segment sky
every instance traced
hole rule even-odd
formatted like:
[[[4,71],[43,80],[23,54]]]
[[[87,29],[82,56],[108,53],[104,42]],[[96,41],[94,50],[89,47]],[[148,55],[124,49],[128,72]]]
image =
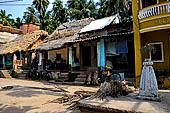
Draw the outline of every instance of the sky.
[[[27,7],[31,5],[33,0],[18,0],[18,2],[4,3],[1,3],[1,2],[6,1],[10,1],[8,0],[0,0],[0,9],[1,11],[1,9],[6,10],[7,15],[8,14],[12,14],[12,18],[15,19],[18,17],[22,18],[24,13],[25,12]],[[49,0],[50,4],[48,8],[48,10],[52,9],[52,4],[54,0]],[[18,6],[14,5],[16,6],[7,5],[8,4],[31,4],[29,5],[21,5],[23,6],[20,5]],[[67,0],[60,0],[64,3],[62,4],[66,4]],[[96,2],[100,0],[94,0]],[[2,4],[6,4],[4,5]]]

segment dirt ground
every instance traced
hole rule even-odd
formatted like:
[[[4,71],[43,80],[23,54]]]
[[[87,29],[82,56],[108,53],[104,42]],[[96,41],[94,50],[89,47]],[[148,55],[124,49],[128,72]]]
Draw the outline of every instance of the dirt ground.
[[[89,91],[97,91],[98,87],[86,87],[82,86],[62,85],[57,85],[53,84],[43,81],[22,80],[20,79],[8,79],[0,78],[0,88],[3,86],[13,86],[13,88],[8,90],[0,90],[0,113],[80,113],[80,111],[78,110],[72,110],[66,109],[70,106],[64,106],[63,104],[53,103],[49,103],[49,102],[58,98],[63,94],[67,93],[68,94],[72,94],[76,91],[80,91],[84,90]],[[163,95],[162,101],[161,103],[157,102],[153,102],[155,103],[154,105],[149,103],[150,104],[141,104],[141,102],[138,102],[141,100],[137,100],[137,104],[135,104],[135,108],[133,108],[133,110],[137,110],[141,105],[145,108],[150,108],[149,105],[152,105],[154,109],[153,108],[153,112],[154,110],[158,111],[162,109],[167,110],[164,112],[170,112],[170,108],[167,106],[170,106],[170,90],[158,90],[162,97]],[[121,101],[120,98],[115,99],[121,102],[122,103],[116,104],[118,108],[125,104],[125,100]],[[113,100],[112,98],[113,102],[111,100],[110,103],[112,102],[112,104],[108,104],[108,105],[113,107],[113,104],[115,100],[114,98]],[[132,101],[133,102],[131,98],[130,100],[126,102]],[[128,104],[125,105],[129,106]],[[148,101],[144,102],[147,103],[147,102]],[[120,97],[123,98],[125,97]]]
[[[66,85],[59,85],[51,84],[47,82],[43,81],[44,82],[27,80],[12,79],[8,79],[0,78],[0,87],[5,86],[14,86],[12,89],[0,91],[0,113],[80,113],[79,109],[74,111],[66,109],[70,106],[63,106],[62,104],[54,103],[47,103],[62,96],[60,95],[66,93],[72,94],[76,91],[80,90],[95,91],[99,88],[93,87],[76,86]]]

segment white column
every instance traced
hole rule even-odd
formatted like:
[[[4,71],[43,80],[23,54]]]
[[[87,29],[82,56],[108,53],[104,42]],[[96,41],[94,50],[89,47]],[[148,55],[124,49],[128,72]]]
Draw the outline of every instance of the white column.
[[[50,58],[50,51],[48,51],[48,61]]]
[[[101,57],[100,52],[101,54],[100,49],[100,42],[97,42],[97,66],[100,67],[101,65],[100,61],[101,63],[101,58],[100,55]]]
[[[41,65],[42,59],[42,53],[39,53],[39,67]]]
[[[73,66],[72,65],[72,48],[69,48],[69,65]]]

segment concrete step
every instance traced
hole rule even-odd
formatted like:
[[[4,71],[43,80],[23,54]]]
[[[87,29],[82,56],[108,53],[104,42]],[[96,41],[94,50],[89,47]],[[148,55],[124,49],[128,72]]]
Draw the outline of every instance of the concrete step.
[[[77,75],[77,78],[86,78],[88,76],[84,74],[79,74],[81,75]]]
[[[2,77],[7,78],[13,78],[9,75],[11,74],[7,71],[9,70],[1,70],[0,73]]]
[[[58,79],[69,79],[69,77],[63,76],[59,76]]]
[[[85,82],[86,78],[76,78],[75,81],[78,82]]]

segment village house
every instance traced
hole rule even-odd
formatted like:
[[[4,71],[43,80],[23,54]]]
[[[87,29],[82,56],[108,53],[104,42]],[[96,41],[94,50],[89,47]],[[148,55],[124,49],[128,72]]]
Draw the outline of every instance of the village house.
[[[134,60],[133,56],[134,52],[133,39],[133,33],[132,22],[121,22],[119,15],[116,15],[104,18],[93,21],[88,25],[83,28],[79,33],[80,37],[75,42],[79,42],[82,47],[81,53],[82,59],[82,66],[88,66],[88,68],[95,67],[99,70],[103,70],[105,68],[106,62],[107,60],[111,61],[111,62],[113,66],[113,72],[121,74],[123,80],[125,75],[125,77],[133,77],[134,75]],[[85,59],[89,58],[88,59],[88,60]]]
[[[17,37],[22,36],[23,32],[22,30],[14,28],[7,26],[3,26],[1,23],[0,26],[0,49],[2,49],[4,45],[5,45],[11,41],[16,39]],[[4,67],[5,61],[5,57],[4,56],[0,56],[0,68],[2,69]],[[10,63],[8,64],[7,62],[7,65],[10,65]]]
[[[11,38],[11,39],[8,43],[4,44],[1,48],[0,54],[2,58],[1,61],[2,63],[1,68],[4,69],[15,69],[15,70],[19,67],[24,68],[24,66],[29,67],[31,65],[32,61],[35,57],[36,56],[34,50],[37,46],[41,44],[43,41],[48,35],[48,33],[44,31],[40,30],[39,29],[38,31],[39,27],[34,28],[30,27],[35,25],[31,24],[30,24],[28,28],[27,25],[23,25],[23,28],[25,28],[21,30],[17,29],[13,30],[16,32],[17,30],[21,32],[20,35],[18,35],[14,38],[15,37]],[[10,37],[4,37],[5,39]],[[30,28],[29,29],[29,30],[26,29]],[[13,29],[15,28],[10,28]],[[27,33],[28,32],[30,33]]]
[[[39,59],[39,65],[40,69],[46,69],[46,67],[48,67],[48,71],[49,70],[56,72],[64,72],[68,73],[71,69],[72,72],[73,70],[79,68],[80,62],[79,60],[80,56],[80,51],[79,44],[67,44],[75,40],[78,36],[77,32],[78,33],[84,26],[89,25],[91,21],[95,19],[91,18],[86,18],[88,19],[84,19],[71,22],[67,22],[62,24],[58,27],[56,29],[45,41],[44,39],[44,43],[41,44],[36,50],[40,52]],[[47,66],[45,66],[49,64],[50,63],[53,65]],[[73,48],[75,49],[72,49]]]
[[[114,67],[115,73],[122,73],[122,77],[126,74],[127,77],[134,77],[134,60],[133,55],[134,55],[132,23],[130,22],[125,23],[121,23],[118,15],[113,16],[97,20],[91,19],[84,19],[72,22],[65,23],[61,25],[48,37],[43,44],[40,45],[36,50],[40,51],[40,56],[39,65],[42,65],[42,58],[43,60],[47,59],[57,63],[51,67],[55,70],[59,70],[61,71],[65,68],[61,62],[66,63],[71,79],[80,82],[84,83],[87,75],[86,71],[96,71],[101,69],[105,67],[106,60],[110,59]]]
[[[169,34],[170,26],[170,4],[169,0],[151,0],[153,1],[147,0],[132,0],[133,14],[133,23],[134,33],[135,53],[135,66],[136,84],[139,85],[140,75],[141,75],[142,63],[146,58],[150,58],[153,63],[153,67],[155,70],[157,78],[160,75],[165,76],[169,76],[170,64],[170,46],[169,48],[170,42]],[[152,48],[152,49],[147,55],[145,54],[141,54],[141,48],[145,47],[149,44]]]

